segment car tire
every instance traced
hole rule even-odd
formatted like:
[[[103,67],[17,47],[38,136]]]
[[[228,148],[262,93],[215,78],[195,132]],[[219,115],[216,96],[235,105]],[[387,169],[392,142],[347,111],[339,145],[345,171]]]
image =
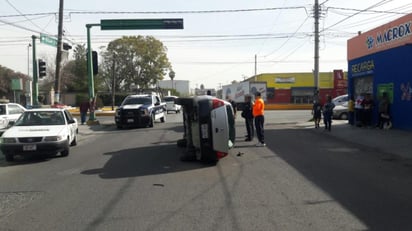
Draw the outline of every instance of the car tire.
[[[149,126],[150,127],[154,127],[154,119],[155,121],[154,115],[151,115],[151,119],[150,119],[148,127]]]
[[[339,119],[343,120],[347,120],[348,118],[348,114],[346,113],[342,113],[341,115],[340,113]]]
[[[163,123],[167,122],[166,121],[166,116],[164,113],[164,116],[160,118],[160,121]]]
[[[65,157],[69,155],[69,148],[66,149],[62,151],[61,150],[61,154],[60,152],[61,156]]]
[[[77,144],[77,136],[75,135],[72,142],[71,142],[70,146],[76,146]]]
[[[14,161],[14,155],[10,153],[5,153],[5,159],[7,162],[11,162]]]
[[[119,124],[116,124],[117,129],[123,129],[123,126]]]

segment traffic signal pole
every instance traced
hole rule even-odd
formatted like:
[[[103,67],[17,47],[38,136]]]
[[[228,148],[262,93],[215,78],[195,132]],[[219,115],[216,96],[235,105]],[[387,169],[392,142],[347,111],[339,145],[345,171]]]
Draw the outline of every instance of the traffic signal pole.
[[[87,32],[87,65],[88,81],[89,99],[94,100],[94,104],[96,103],[95,94],[94,84],[93,67],[93,58],[91,44],[91,40],[90,31],[91,27],[96,26],[100,26],[101,30],[131,30],[162,29],[183,29],[183,19],[177,18],[170,19],[119,19],[101,20],[101,24],[86,24]],[[96,120],[94,108],[90,107],[91,108],[89,117],[89,121],[94,121]]]
[[[94,86],[93,65],[92,58],[91,40],[90,35],[90,30],[92,26],[100,26],[100,24],[86,24],[87,32],[87,57],[88,55],[87,62],[88,84],[89,96],[89,100],[93,99],[95,104],[96,101],[95,99]],[[95,113],[95,108],[90,107],[89,120],[93,121],[96,120]],[[96,105],[90,105],[94,107]]]
[[[38,38],[34,35],[32,35],[32,54],[33,72],[32,91],[32,101],[34,106],[38,106],[39,105],[38,98],[38,70],[37,66],[36,47],[36,38]]]

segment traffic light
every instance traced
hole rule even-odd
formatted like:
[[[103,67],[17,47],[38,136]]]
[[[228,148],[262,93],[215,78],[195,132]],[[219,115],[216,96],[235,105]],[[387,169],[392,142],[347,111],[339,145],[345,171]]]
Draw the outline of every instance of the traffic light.
[[[98,55],[96,51],[92,51],[92,62],[93,70],[93,74],[98,74]],[[87,52],[87,59],[88,61],[88,57],[89,57]]]
[[[63,50],[67,51],[73,48],[72,47],[71,45],[67,43],[63,43]]]
[[[41,78],[45,76],[46,76],[46,62],[44,60],[40,59],[38,59],[38,67],[39,77]]]

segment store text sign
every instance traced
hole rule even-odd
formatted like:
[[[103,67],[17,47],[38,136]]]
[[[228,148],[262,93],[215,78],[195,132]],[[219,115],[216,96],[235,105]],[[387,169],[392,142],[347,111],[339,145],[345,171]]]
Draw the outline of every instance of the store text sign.
[[[381,51],[386,50],[404,45],[412,42],[412,14],[409,14],[389,23],[376,28],[367,32],[359,34],[359,35],[349,40],[348,41],[348,60],[351,60]]]

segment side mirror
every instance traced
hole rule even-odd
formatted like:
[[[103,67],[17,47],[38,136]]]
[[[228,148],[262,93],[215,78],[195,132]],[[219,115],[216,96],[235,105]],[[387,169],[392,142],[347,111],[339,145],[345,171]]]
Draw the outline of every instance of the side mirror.
[[[71,124],[76,123],[76,120],[72,119],[73,120],[69,120],[68,123]]]

